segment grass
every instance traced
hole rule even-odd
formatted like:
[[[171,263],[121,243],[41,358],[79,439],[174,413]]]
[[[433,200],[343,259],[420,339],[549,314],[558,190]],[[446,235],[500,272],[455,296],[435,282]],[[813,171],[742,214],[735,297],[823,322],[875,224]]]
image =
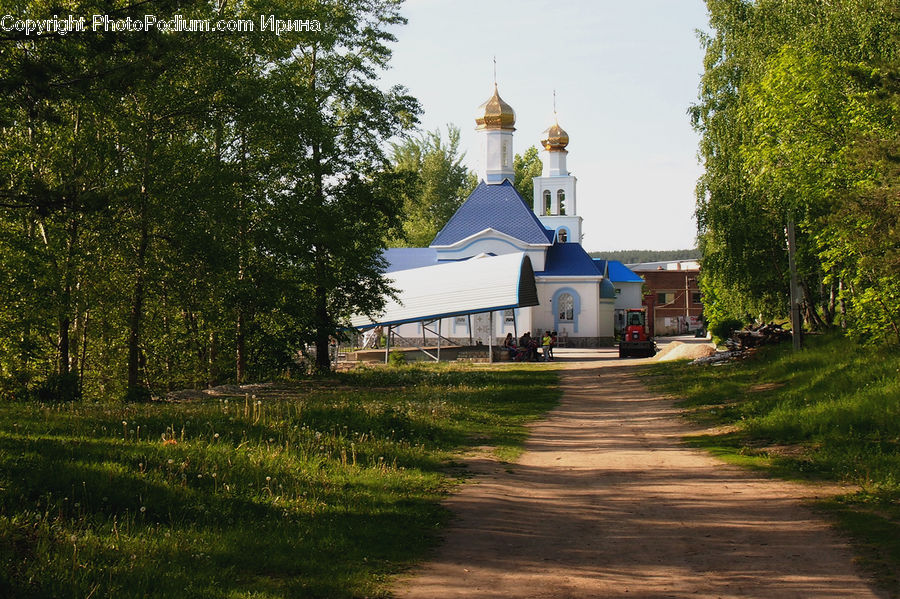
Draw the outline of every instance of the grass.
[[[835,481],[855,486],[860,491],[818,502],[815,507],[831,517],[837,526],[854,539],[861,561],[893,597],[900,597],[900,440],[900,353],[896,349],[862,346],[837,335],[807,337],[808,345],[801,353],[792,352],[789,345],[762,348],[752,359],[724,365],[689,366],[684,363],[658,363],[642,372],[649,385],[678,397],[684,414],[696,423],[709,427],[710,432],[689,437],[687,443],[705,449],[727,461],[762,470],[786,479],[810,481]]]
[[[7,403],[0,406],[0,597],[202,597],[206,598],[343,597],[382,597],[389,578],[424,556],[448,516],[439,502],[455,480],[447,466],[474,447],[493,446],[500,456],[513,457],[527,434],[523,425],[541,415],[558,401],[555,372],[527,367],[489,368],[434,365],[352,371],[327,380],[268,388],[255,397],[221,397],[188,402],[127,405],[108,403],[45,404]]]

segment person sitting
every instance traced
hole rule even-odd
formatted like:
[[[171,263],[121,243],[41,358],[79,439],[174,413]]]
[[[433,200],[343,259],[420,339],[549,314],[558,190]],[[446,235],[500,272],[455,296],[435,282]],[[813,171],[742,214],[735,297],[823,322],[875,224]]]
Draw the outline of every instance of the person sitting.
[[[536,360],[536,353],[535,349],[537,345],[536,341],[531,336],[530,332],[526,332],[520,340],[519,346],[525,353],[524,359],[528,361],[532,361]]]
[[[509,355],[510,361],[515,360],[518,352],[517,347],[515,340],[512,336],[512,333],[508,333],[503,344],[503,348],[507,350]]]

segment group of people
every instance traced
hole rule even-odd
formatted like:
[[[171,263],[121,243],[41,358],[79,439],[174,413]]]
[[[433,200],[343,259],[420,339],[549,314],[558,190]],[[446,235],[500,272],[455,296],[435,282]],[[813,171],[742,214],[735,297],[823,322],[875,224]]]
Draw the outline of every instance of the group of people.
[[[553,348],[557,345],[558,339],[556,331],[546,331],[542,337],[532,337],[530,332],[526,332],[517,342],[512,333],[508,333],[502,347],[509,352],[510,361],[549,361],[553,360]]]

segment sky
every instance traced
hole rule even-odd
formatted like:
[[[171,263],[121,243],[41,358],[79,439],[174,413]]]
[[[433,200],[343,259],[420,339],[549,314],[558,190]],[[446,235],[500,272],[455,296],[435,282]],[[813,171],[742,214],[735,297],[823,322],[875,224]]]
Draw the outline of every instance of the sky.
[[[409,23],[392,31],[399,39],[393,46],[392,68],[381,77],[385,85],[402,84],[422,103],[421,130],[444,129],[449,122],[461,128],[461,150],[466,152],[465,164],[474,170],[476,153],[474,112],[492,93],[494,55],[500,96],[516,110],[515,153],[520,154],[533,144],[539,146],[541,133],[553,122],[553,90],[557,95],[558,122],[569,134],[568,170],[577,178],[577,210],[583,220],[583,245],[587,251],[627,249],[678,249],[695,247],[694,186],[702,171],[697,159],[698,135],[692,130],[687,110],[697,97],[703,54],[695,30],[708,28],[704,1],[698,0],[407,0],[402,11]]]

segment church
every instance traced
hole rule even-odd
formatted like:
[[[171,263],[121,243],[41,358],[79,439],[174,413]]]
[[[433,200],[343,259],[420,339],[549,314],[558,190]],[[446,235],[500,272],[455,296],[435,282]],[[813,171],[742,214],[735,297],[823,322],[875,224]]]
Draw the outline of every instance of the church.
[[[533,210],[514,187],[513,144],[516,120],[514,109],[501,98],[495,82],[492,96],[478,108],[475,119],[478,142],[478,185],[427,248],[396,248],[385,251],[386,273],[394,279],[400,300],[381,315],[352,318],[354,327],[388,326],[395,335],[394,345],[433,344],[439,339],[460,344],[499,345],[509,332],[517,337],[528,331],[539,335],[546,331],[558,331],[561,346],[590,347],[613,344],[616,290],[604,267],[605,261],[594,261],[582,246],[582,217],[578,215],[576,179],[566,167],[568,136],[556,119],[541,135],[543,173],[534,179]],[[497,288],[508,279],[509,297],[492,288],[480,287],[474,282],[495,280]],[[496,296],[496,300],[488,301],[484,296]]]

